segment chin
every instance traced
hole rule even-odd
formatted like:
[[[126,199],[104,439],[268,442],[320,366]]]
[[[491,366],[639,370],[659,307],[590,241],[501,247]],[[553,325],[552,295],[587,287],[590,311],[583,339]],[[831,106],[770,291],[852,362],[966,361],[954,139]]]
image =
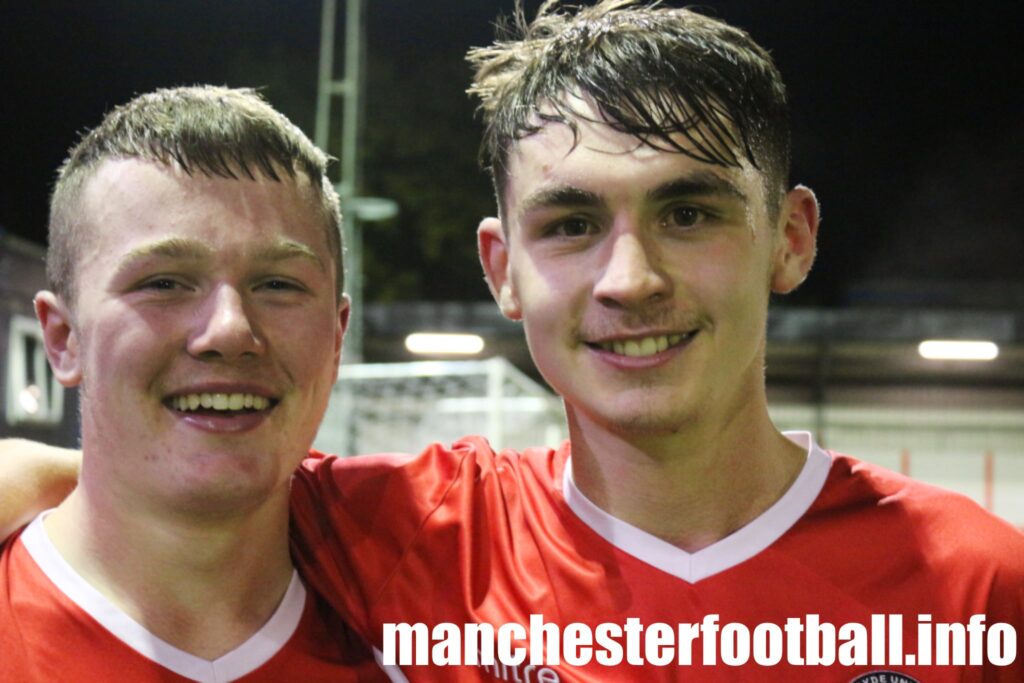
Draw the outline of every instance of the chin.
[[[626,407],[622,406],[591,412],[595,422],[603,425],[608,431],[628,437],[650,437],[672,435],[698,420],[696,411],[681,410],[678,406],[671,410],[652,410],[652,404],[657,405],[657,401],[648,401],[643,405]]]
[[[247,485],[232,485],[210,482],[205,486],[196,488],[182,495],[178,501],[179,508],[190,513],[205,516],[229,516],[261,506],[271,499],[274,487],[270,485],[251,482]]]
[[[674,416],[643,414],[625,416],[618,416],[612,425],[613,430],[623,435],[645,437],[665,436],[677,433],[693,421]]]
[[[184,474],[178,493],[185,504],[195,507],[230,507],[234,505],[245,505],[268,498],[274,490],[286,485],[292,471],[258,459],[230,455],[207,458],[202,467],[196,467]]]

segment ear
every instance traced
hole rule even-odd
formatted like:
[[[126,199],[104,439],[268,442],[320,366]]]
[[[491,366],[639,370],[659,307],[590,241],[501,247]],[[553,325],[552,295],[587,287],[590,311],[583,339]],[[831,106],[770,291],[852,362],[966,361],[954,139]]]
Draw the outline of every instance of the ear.
[[[79,342],[70,311],[64,302],[54,293],[47,291],[41,291],[35,296],[34,303],[35,311],[42,328],[46,352],[55,377],[66,387],[76,386],[81,383],[82,375]]]
[[[480,259],[490,290],[502,313],[508,318],[514,320],[521,320],[521,311],[510,275],[509,246],[500,220],[496,218],[485,218],[478,227],[478,246]]]
[[[791,292],[803,282],[810,270],[816,254],[816,244],[819,222],[819,206],[813,191],[801,184],[786,194],[780,214],[771,280],[771,288],[773,292],[783,294]]]
[[[337,378],[337,369],[340,365],[342,357],[343,343],[344,335],[348,327],[349,323],[351,308],[351,302],[350,297],[346,294],[342,294],[338,307],[336,324],[334,332],[334,346],[335,376],[335,381]]]

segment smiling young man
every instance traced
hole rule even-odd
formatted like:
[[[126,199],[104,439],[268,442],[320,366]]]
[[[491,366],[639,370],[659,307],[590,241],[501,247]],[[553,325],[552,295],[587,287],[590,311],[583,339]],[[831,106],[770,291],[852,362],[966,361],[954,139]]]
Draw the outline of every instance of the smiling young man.
[[[434,659],[402,668],[411,681],[793,681],[1018,681],[1023,672],[1011,630],[1024,628],[1024,541],[1019,533],[966,499],[819,448],[808,433],[780,435],[767,416],[763,369],[768,298],[799,286],[811,266],[819,218],[811,191],[788,185],[789,137],[784,86],[770,58],[746,33],[690,11],[607,0],[572,14],[548,1],[530,25],[520,16],[516,33],[471,54],[487,129],[485,148],[494,176],[501,218],[483,220],[478,233],[481,259],[495,297],[506,316],[521,321],[537,366],[564,399],[571,439],[559,448],[496,453],[477,436],[429,448],[417,457],[312,458],[301,467],[292,486],[293,556],[307,578],[362,636],[388,654],[399,624],[422,624],[411,648]],[[929,664],[939,623],[971,628],[971,643],[987,625],[996,636],[971,650],[969,664]],[[485,625],[514,639],[498,664],[476,658],[496,643],[485,635],[467,643],[468,625]]]
[[[79,485],[65,501],[4,544],[0,562],[0,679],[7,681],[319,681],[376,680],[382,676],[365,647],[298,579],[288,551],[289,478],[312,442],[336,376],[348,306],[341,289],[338,199],[325,178],[326,158],[294,126],[252,92],[200,87],[156,91],[115,109],[73,149],[60,172],[52,199],[48,269],[53,291],[40,292],[34,300],[54,374],[64,385],[80,387],[83,456]]]
[[[767,414],[763,371],[768,292],[788,292],[801,282],[813,261],[818,209],[812,192],[800,187],[784,193],[743,157],[738,167],[720,166],[692,158],[682,133],[669,138],[684,150],[669,152],[639,144],[634,133],[615,130],[593,97],[564,94],[557,106],[541,104],[537,116],[552,117],[562,107],[576,126],[550,123],[516,143],[503,161],[503,220],[485,220],[480,229],[480,250],[489,281],[505,316],[522,321],[534,359],[549,383],[565,398],[574,458],[573,479],[597,506],[684,549],[696,551],[728,535],[762,513],[788,489],[807,461],[807,451],[776,432]]]
[[[411,459],[386,456],[354,461],[308,462],[297,479],[293,501],[299,563],[362,634],[385,652],[402,638],[394,623],[424,624],[430,631],[406,631],[406,646],[434,644],[434,667],[405,667],[409,680],[602,681],[750,680],[763,681],[1016,681],[1024,674],[1016,643],[1024,624],[1024,536],[967,499],[818,447],[809,433],[780,434],[768,416],[764,376],[767,309],[771,293],[786,294],[805,280],[814,259],[819,216],[813,192],[789,182],[790,139],[785,88],[770,56],[743,31],[691,11],[618,0],[576,10],[545,1],[532,24],[519,15],[513,30],[493,45],[470,52],[486,127],[484,151],[493,175],[501,217],[483,220],[477,232],[481,259],[492,293],[505,315],[521,322],[536,366],[564,400],[571,439],[560,448],[494,453],[482,439],[469,438]],[[450,636],[464,624],[510,625],[514,644],[502,663],[439,668],[439,660],[465,662],[487,647]],[[974,638],[971,650],[942,662],[941,625]]]

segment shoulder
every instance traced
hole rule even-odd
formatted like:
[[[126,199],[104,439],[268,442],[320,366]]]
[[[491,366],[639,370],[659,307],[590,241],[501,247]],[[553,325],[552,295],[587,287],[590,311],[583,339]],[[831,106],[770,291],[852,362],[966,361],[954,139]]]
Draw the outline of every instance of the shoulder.
[[[898,536],[930,551],[936,557],[957,561],[982,561],[986,564],[998,563],[1017,574],[1024,582],[1024,534],[1007,521],[990,513],[969,497],[943,488],[915,480],[877,465],[867,463],[846,455],[831,452],[832,467],[816,508],[834,513],[851,513],[849,518],[877,522],[876,531],[887,537]]]
[[[24,564],[24,560],[26,556],[23,545],[19,540],[27,527],[23,527],[4,539],[0,540],[0,576],[7,577]],[[7,580],[0,582],[0,591],[8,587]]]
[[[986,614],[990,620],[1024,625],[1024,534],[1008,522],[988,512],[967,496],[922,482],[842,454],[830,453],[832,464],[825,486],[800,524],[806,551],[828,566],[832,575],[842,577],[840,584],[863,592],[863,600],[882,599],[886,605],[905,604],[918,606],[914,609],[944,613],[947,619],[958,620],[972,614]]]
[[[30,559],[23,543],[18,540],[24,532],[24,527],[0,543],[0,654],[0,681],[20,681],[43,680],[37,673],[30,671],[32,658],[30,647],[32,642],[48,642],[55,628],[63,628],[64,613],[53,609],[49,583]]]
[[[394,534],[404,529],[403,537],[415,536],[427,518],[442,510],[452,510],[452,515],[441,515],[444,519],[465,521],[473,516],[473,511],[524,499],[526,491],[549,491],[560,487],[560,475],[567,446],[557,452],[548,448],[495,451],[483,436],[467,436],[449,445],[432,444],[416,455],[389,453],[342,458],[314,453],[302,465],[293,479],[291,500],[292,518],[300,521],[329,516],[336,521],[345,520],[362,529],[372,529],[379,533]]]
[[[306,578],[336,606],[366,635],[366,609],[395,574],[395,567],[412,557],[429,558],[425,566],[442,566],[453,559],[461,548],[477,548],[470,536],[476,530],[502,527],[499,521],[538,496],[522,494],[530,487],[516,482],[543,481],[549,449],[496,452],[483,437],[470,436],[448,445],[432,444],[416,455],[391,453],[339,458],[314,453],[301,467],[291,483],[292,554]]]

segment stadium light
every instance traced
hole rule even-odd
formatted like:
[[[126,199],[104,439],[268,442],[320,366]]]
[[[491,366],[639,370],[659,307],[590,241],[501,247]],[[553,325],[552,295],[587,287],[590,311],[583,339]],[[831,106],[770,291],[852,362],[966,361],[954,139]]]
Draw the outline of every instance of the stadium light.
[[[929,340],[928,340],[920,343],[918,349],[919,353],[923,358],[931,360],[991,361],[997,357],[999,352],[998,346],[990,341]]]
[[[405,348],[412,353],[423,355],[477,355],[484,349],[485,344],[483,338],[474,334],[438,333],[412,333],[405,338]]]

